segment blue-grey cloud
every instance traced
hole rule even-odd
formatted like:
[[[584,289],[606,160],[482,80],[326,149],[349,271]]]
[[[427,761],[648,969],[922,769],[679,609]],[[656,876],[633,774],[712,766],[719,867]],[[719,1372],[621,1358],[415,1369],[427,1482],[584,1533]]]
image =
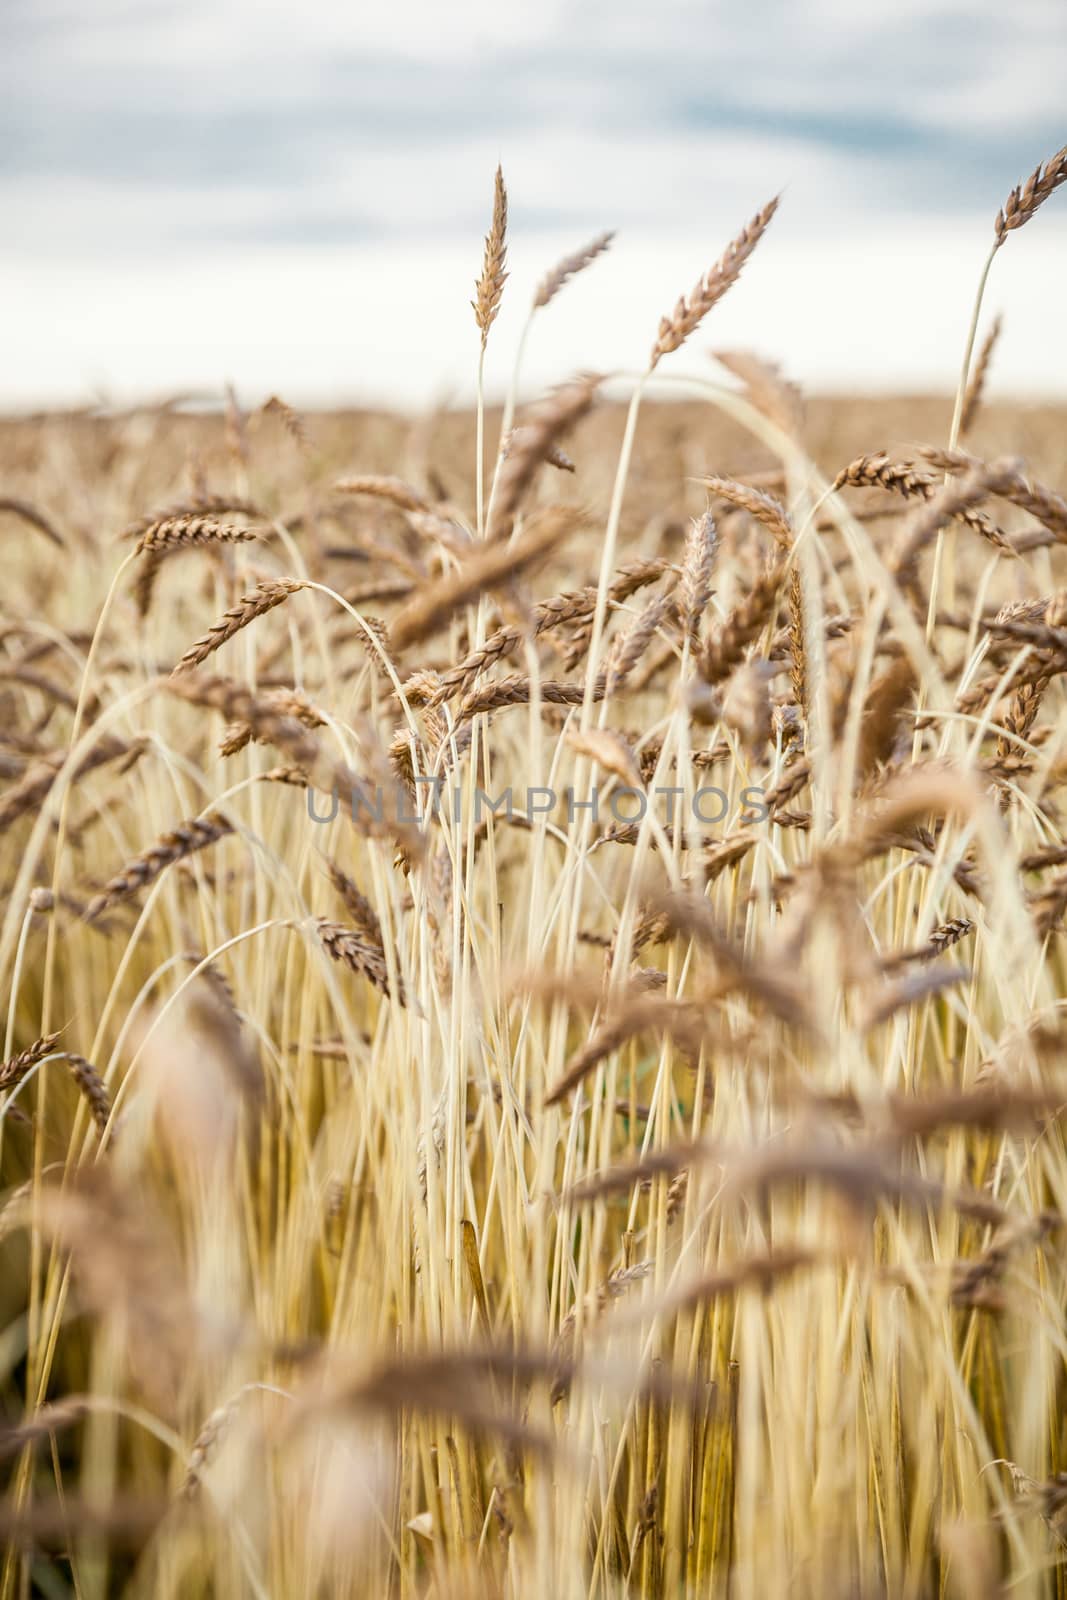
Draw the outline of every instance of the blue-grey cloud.
[[[779,0],[758,7],[602,5],[590,0],[563,15],[551,36],[513,49],[499,43],[474,55],[435,57],[432,34],[383,48],[381,38],[365,42],[361,17],[329,5],[293,17],[292,50],[243,29],[257,13],[237,3],[228,29],[225,3],[212,24],[215,56],[177,49],[200,6],[101,4],[100,11],[15,2],[4,23],[5,47],[0,58],[0,176],[166,184],[174,189],[300,186],[344,167],[354,174],[389,150],[416,155],[483,136],[500,144],[553,129],[572,130],[577,147],[587,135],[774,137],[804,150],[832,151],[858,168],[867,161],[879,203],[950,209],[988,199],[988,184],[1011,182],[1065,135],[1054,101],[1034,91],[1007,108],[991,100],[987,88],[1027,46],[1027,34],[997,0],[983,0],[965,13],[933,3],[922,11],[803,7]],[[1067,29],[1040,5],[1029,7],[1036,64],[1047,83],[1067,67]],[[954,90],[959,114],[946,123],[942,101]],[[333,21],[317,49],[316,19]],[[427,8],[427,22],[440,26],[440,12]]]

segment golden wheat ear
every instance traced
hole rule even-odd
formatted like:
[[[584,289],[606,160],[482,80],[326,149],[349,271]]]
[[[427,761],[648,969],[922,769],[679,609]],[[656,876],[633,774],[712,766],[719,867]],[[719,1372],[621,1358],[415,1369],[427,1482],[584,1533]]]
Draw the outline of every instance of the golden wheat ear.
[[[999,248],[1005,241],[1009,233],[1025,225],[1052,194],[1067,181],[1067,145],[1056,154],[1040,164],[1024,182],[1013,189],[995,219],[995,248]]]
[[[491,227],[486,239],[482,273],[476,285],[476,297],[472,304],[484,351],[490,329],[498,314],[507,275],[505,269],[508,208],[507,193],[501,169],[498,165],[494,180],[494,197]]]
[[[567,281],[582,271],[609,248],[615,236],[614,232],[608,231],[597,236],[588,244],[572,254],[564,257],[544,277],[539,284],[531,308],[537,310],[548,306]]]
[[[650,355],[649,370],[654,370],[662,357],[678,349],[699,326],[705,316],[736,282],[770,223],[778,207],[780,197],[775,197],[751,220],[731,242],[721,257],[698,282],[688,297],[680,298],[671,314],[662,318],[658,334]]]

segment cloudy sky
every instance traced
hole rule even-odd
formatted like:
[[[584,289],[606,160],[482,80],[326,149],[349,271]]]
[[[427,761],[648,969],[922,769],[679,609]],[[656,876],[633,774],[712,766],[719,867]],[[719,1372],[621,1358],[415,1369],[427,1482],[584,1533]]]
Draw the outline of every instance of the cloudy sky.
[[[675,370],[707,371],[709,348],[748,345],[776,358],[807,387],[951,387],[994,214],[1011,186],[1067,140],[1067,4],[1056,0],[804,0],[303,0],[0,0],[0,405],[218,387],[229,378],[250,401],[275,389],[294,402],[381,398],[417,404],[470,394],[478,342],[469,305],[491,203],[493,167],[502,161],[511,197],[510,279],[490,350],[489,383],[503,385],[533,284],[551,262],[605,227],[619,230],[613,249],[549,309],[531,341],[526,378],[536,386],[580,366],[623,369],[643,363],[659,318],[774,192],[783,206],[749,270]],[[999,254],[987,303],[1006,312],[997,383],[1007,393],[1067,389],[1067,193]]]

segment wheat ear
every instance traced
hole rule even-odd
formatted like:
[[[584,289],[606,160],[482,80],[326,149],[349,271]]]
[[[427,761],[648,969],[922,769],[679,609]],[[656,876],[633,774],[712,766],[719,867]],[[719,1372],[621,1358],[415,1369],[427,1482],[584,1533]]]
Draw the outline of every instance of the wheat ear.
[[[90,903],[85,914],[88,921],[93,921],[109,908],[131,896],[154,882],[167,867],[216,842],[233,831],[233,824],[218,812],[183,822],[165,834],[145,851],[127,864]]]
[[[995,250],[1002,245],[1010,232],[1024,226],[1035,214],[1040,207],[1067,179],[1067,145],[1045,162],[1040,163],[1023,183],[1013,188],[995,220]]]
[[[994,320],[981,348],[968,383],[964,397],[959,429],[960,437],[965,436],[970,430],[981,406],[988,374],[994,350],[999,338],[1002,326],[1002,318],[999,314]]]
[[[472,304],[476,322],[481,334],[481,347],[484,352],[490,329],[498,313],[505,281],[508,275],[505,269],[508,202],[502,171],[499,165],[495,172],[493,213],[490,230],[486,237],[482,273],[476,285],[476,297]]]
[[[256,619],[283,603],[290,595],[306,587],[306,581],[285,578],[265,581],[226,612],[182,657],[173,670],[176,674],[199,665],[236,634]]]
[[[615,236],[612,230],[599,235],[579,250],[563,258],[544,276],[539,284],[531,308],[535,310],[546,307],[569,279],[581,271],[608,249]]]
[[[704,317],[737,280],[745,264],[757,246],[776,211],[779,202],[776,196],[751,220],[731,242],[722,256],[697,283],[689,296],[680,298],[671,314],[661,319],[659,331],[650,356],[649,371],[653,371],[662,357],[678,349],[696,329]]]

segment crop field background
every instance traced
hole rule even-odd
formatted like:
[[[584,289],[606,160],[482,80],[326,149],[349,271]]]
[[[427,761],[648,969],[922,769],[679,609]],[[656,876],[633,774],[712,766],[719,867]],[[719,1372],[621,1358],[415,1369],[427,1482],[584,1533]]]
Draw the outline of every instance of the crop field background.
[[[764,354],[718,346],[714,317],[755,253],[772,274],[777,201],[768,203],[648,334],[647,371],[571,372],[541,396],[478,405],[410,414],[182,399],[0,419],[0,1188],[0,1595],[527,1597],[998,1596],[1067,1594],[1067,1106],[1065,984],[1067,713],[1067,405],[990,399],[1002,329],[979,296],[958,394],[807,398]],[[474,360],[493,352],[510,270],[507,187],[496,171],[470,331]],[[990,209],[990,280],[1067,176],[1066,148]],[[601,235],[540,280],[518,350],[529,353],[554,302],[614,246]],[[671,387],[672,358],[684,343],[716,357]]]

